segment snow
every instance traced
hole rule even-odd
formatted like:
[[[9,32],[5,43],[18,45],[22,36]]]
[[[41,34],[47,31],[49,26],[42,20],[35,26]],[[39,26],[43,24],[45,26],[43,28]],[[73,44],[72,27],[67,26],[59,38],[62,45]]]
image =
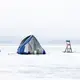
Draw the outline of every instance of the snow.
[[[7,80],[5,79],[10,80],[80,80],[80,49],[79,51],[80,45],[73,45],[72,48],[74,53],[63,53],[62,51],[66,50],[65,49],[65,45],[45,45],[42,47],[46,50],[47,54],[45,55],[19,55],[16,53],[18,46],[19,45],[0,45],[0,51],[1,49],[0,56],[0,79],[3,80]]]

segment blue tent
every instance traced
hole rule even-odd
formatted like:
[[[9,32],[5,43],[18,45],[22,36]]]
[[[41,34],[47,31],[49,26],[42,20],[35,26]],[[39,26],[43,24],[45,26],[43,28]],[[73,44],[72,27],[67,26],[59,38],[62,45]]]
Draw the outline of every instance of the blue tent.
[[[32,35],[31,35],[27,37],[22,40],[22,42],[21,42],[19,47],[18,48],[17,53],[20,54],[46,54],[45,50],[43,49],[37,39]]]

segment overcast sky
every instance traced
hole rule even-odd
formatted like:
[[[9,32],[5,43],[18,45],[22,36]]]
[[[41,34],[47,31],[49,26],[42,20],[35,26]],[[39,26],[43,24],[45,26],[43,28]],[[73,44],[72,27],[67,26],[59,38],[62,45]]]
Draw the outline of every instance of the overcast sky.
[[[20,37],[26,36],[30,34],[33,34],[39,38],[48,39],[80,39],[80,34],[79,36],[80,32],[80,0],[0,0],[0,36],[18,36],[16,37],[22,36]]]

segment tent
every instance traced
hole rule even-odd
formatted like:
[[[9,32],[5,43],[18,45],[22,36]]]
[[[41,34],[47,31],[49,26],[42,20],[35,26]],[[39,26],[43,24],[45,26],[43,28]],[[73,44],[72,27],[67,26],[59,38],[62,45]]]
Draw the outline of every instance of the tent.
[[[20,54],[46,54],[45,50],[43,49],[38,41],[33,35],[29,35],[29,36],[23,39],[18,48],[17,53]]]

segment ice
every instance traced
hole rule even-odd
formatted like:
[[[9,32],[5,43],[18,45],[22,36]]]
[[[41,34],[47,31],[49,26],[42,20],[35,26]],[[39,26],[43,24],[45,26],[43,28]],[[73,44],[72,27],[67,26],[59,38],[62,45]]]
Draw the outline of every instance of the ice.
[[[66,50],[65,49],[65,45],[43,45],[43,48],[46,50],[47,54],[45,55],[19,55],[16,53],[18,46],[19,45],[1,45],[0,48],[1,52],[0,53],[0,79],[3,80],[7,80],[5,79],[10,80],[80,80],[80,49],[79,51],[80,45],[73,45],[72,48],[74,53],[63,53],[62,51]]]

